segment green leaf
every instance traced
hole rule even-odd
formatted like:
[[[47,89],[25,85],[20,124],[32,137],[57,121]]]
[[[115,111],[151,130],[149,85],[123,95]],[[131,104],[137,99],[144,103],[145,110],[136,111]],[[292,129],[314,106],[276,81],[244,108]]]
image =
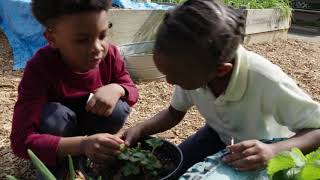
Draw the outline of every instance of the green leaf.
[[[99,175],[98,180],[102,180],[102,176],[100,176]]]
[[[140,171],[139,167],[132,163],[126,163],[123,168],[123,172],[124,176],[135,175],[139,174],[140,172]]]
[[[126,145],[124,144],[120,144],[120,151],[124,151],[126,149]]]
[[[151,173],[156,169],[158,169],[162,167],[161,163],[160,162],[154,154],[149,150],[142,149],[141,144],[142,143],[138,143],[136,147],[132,148],[128,147],[126,147],[118,157],[119,160],[123,160],[125,163],[121,171],[124,176],[135,175],[139,174],[142,170],[142,169],[147,170]],[[150,139],[146,140],[147,145],[148,144],[154,149],[163,144],[162,140],[153,138],[154,139]]]
[[[158,147],[160,147],[163,143],[161,139],[157,138],[153,138],[146,140],[146,143],[152,147],[152,152]]]
[[[291,157],[294,159],[295,165],[299,167],[303,167],[305,165],[306,161],[306,159],[302,152],[301,153],[300,149],[296,148],[292,148],[291,153]]]
[[[308,163],[316,160],[320,160],[320,148],[317,149],[317,150],[306,155],[306,160]]]
[[[320,160],[317,160],[313,161],[311,163],[307,163],[303,169],[302,170],[301,175],[301,179],[306,180],[316,180],[320,179]]]
[[[75,180],[75,170],[74,169],[72,157],[69,155],[68,156],[69,170],[70,180]]]
[[[267,167],[267,172],[271,180],[273,176],[273,175],[278,172],[283,170],[291,168],[295,166],[295,162],[291,155],[291,152],[287,151],[283,151],[274,157],[270,160],[269,161]]]
[[[150,173],[154,176],[157,176],[158,174],[158,172],[157,171],[153,171]]]
[[[138,160],[142,160],[146,158],[146,155],[144,153],[140,152],[137,152],[133,154],[133,157],[137,158]]]
[[[45,180],[56,180],[56,178],[54,176],[42,162],[29,148],[28,150],[28,154],[30,158],[36,169],[38,169],[40,173],[44,179]]]
[[[7,180],[18,180],[16,178],[10,175],[6,175]]]
[[[291,168],[287,170],[285,170],[285,179],[288,180],[299,180],[301,169],[300,167],[293,167],[295,168]]]
[[[128,153],[123,153],[119,155],[118,158],[118,159],[123,160],[129,160],[130,156]]]
[[[286,172],[286,170],[281,170],[283,171],[279,171],[274,174],[272,178],[272,180],[284,180],[284,179],[288,180]]]

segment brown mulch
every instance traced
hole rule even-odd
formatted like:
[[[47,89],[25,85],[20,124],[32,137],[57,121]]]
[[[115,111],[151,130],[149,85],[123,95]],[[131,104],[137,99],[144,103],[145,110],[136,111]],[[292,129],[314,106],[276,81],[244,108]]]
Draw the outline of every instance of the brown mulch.
[[[312,97],[318,101],[320,100],[320,90],[319,86],[320,82],[320,43],[314,44],[292,40],[248,46],[247,48],[261,54],[280,66],[292,77],[298,82],[299,86],[308,92]],[[1,126],[0,135],[0,179],[3,179],[6,174],[14,175],[20,179],[34,179],[32,168],[29,162],[20,159],[16,157],[11,153],[10,146],[9,137],[11,129],[11,122],[14,104],[17,97],[17,89],[21,76],[21,72],[10,73],[10,65],[12,68],[12,52],[9,46],[2,44],[7,41],[2,39],[5,37],[0,32],[0,71],[4,66],[6,70],[0,77],[0,122]],[[152,116],[169,105],[172,91],[172,86],[168,84],[163,80],[149,82],[138,82],[137,84],[140,91],[140,100],[134,107],[126,127],[131,126]],[[204,120],[194,108],[187,115],[185,119],[176,127],[163,133],[160,133],[159,136],[177,144],[190,135],[203,125]]]

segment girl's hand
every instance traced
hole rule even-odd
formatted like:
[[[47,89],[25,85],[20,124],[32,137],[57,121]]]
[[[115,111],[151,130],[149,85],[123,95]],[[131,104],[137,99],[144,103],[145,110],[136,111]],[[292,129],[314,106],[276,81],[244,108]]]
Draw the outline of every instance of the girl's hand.
[[[101,87],[97,89],[92,97],[88,102],[86,106],[86,111],[93,113],[100,116],[104,116],[106,117],[110,116],[113,111],[114,108],[120,97],[124,96],[125,92],[124,88],[117,84],[108,84],[108,85]]]
[[[248,140],[246,141],[240,142],[240,143],[228,146],[226,147],[229,149],[230,153],[222,158],[223,161],[237,170],[241,171],[254,170],[265,167],[267,164],[268,160],[269,160],[276,154],[272,144],[266,144],[261,142],[257,140]]]
[[[118,135],[119,135],[121,139],[125,140],[125,144],[128,146],[130,146],[134,144],[143,136],[142,133],[141,129],[139,125],[132,127],[119,133]]]
[[[81,148],[82,154],[86,155],[88,158],[96,162],[102,162],[107,160],[111,160],[113,159],[121,153],[120,150],[120,144],[121,144],[125,143],[118,137],[117,136],[106,133],[101,133],[103,134],[98,134],[92,135],[87,137],[83,139],[80,146]]]

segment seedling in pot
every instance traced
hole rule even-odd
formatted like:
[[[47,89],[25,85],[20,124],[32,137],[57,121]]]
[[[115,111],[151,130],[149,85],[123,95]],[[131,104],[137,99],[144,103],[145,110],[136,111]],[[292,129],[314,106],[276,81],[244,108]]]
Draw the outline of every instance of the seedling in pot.
[[[122,152],[118,157],[118,159],[124,162],[124,165],[122,169],[122,173],[124,176],[137,175],[143,172],[143,173],[148,174],[148,173],[154,176],[158,176],[157,170],[159,170],[162,166],[160,162],[156,156],[154,154],[155,149],[163,144],[163,143],[160,139],[154,138],[152,138],[145,141],[147,145],[148,145],[153,149],[149,150],[146,150],[141,148],[141,143],[140,143],[135,147],[131,148],[124,146],[126,145],[121,145],[120,149],[121,147]]]

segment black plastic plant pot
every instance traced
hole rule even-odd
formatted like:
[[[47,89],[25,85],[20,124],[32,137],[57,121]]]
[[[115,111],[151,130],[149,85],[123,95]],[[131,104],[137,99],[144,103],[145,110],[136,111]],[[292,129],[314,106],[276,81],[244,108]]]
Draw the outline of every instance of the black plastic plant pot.
[[[178,172],[181,166],[183,160],[183,156],[181,150],[174,144],[168,141],[161,139],[163,143],[162,145],[155,149],[154,154],[159,160],[163,167],[158,170],[158,175],[155,177],[149,178],[151,177],[142,173],[138,175],[132,176],[134,175],[127,176],[119,175],[120,173],[121,166],[124,166],[120,162],[100,168],[98,171],[93,168],[91,163],[89,159],[85,157],[81,157],[79,160],[79,168],[87,180],[91,179],[96,180],[101,176],[101,179],[106,180],[151,180],[155,179],[166,180],[177,179]],[[146,144],[144,141],[153,137],[142,138],[139,142],[141,143],[141,148],[146,150],[150,150],[152,148]]]

